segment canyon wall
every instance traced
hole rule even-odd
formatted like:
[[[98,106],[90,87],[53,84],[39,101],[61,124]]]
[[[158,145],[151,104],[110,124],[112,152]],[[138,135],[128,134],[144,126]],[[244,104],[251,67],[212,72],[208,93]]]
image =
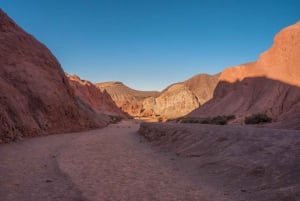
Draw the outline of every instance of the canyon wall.
[[[198,108],[203,104],[212,98],[213,92],[217,84],[219,78],[219,74],[213,75],[203,74],[199,74],[183,82],[178,83],[171,85],[161,92],[159,96],[155,97],[148,98],[144,100],[143,104],[145,116],[152,113],[152,115],[157,116],[163,119],[170,119],[180,117],[185,115]]]
[[[160,92],[152,91],[141,91],[132,89],[125,85],[121,82],[106,82],[102,83],[98,83],[94,85],[103,92],[106,91],[111,97],[118,107],[122,109],[124,112],[133,117],[140,116],[141,112],[143,108],[143,103],[142,103],[145,98],[152,97],[156,97],[159,93]]]
[[[110,96],[105,90],[102,93],[95,85],[90,82],[86,80],[81,80],[79,76],[73,75],[66,75],[68,79],[70,85],[74,91],[76,96],[86,103],[86,104],[90,106],[96,111],[99,113],[101,113],[113,116],[125,118],[128,116],[119,108],[117,106]]]
[[[200,106],[210,99],[211,99],[219,78],[219,74],[213,75],[203,74],[199,74],[183,82],[172,84],[161,92],[149,91],[150,92],[133,90],[120,82],[109,82],[96,84],[97,87],[103,91],[107,91],[118,106],[126,113],[133,117],[137,117],[157,119],[163,120],[175,118],[183,116],[187,114]]]
[[[260,55],[258,61],[237,66],[225,69],[221,74],[219,82],[214,93],[213,99],[188,115],[190,117],[202,117],[222,115],[236,115],[236,121],[241,123],[244,117],[256,113],[264,113],[272,117],[277,126],[287,128],[300,128],[299,124],[300,120],[300,56],[300,22],[297,23],[282,30],[276,35],[272,47],[264,53]]]
[[[22,29],[1,10],[0,11],[0,89],[0,142],[7,142],[17,140],[27,136],[33,136],[54,133],[77,131],[83,129],[100,127],[105,125],[111,120],[106,116],[95,113],[92,109],[77,98],[75,96],[59,63],[46,46],[37,41],[34,37],[28,34]]]

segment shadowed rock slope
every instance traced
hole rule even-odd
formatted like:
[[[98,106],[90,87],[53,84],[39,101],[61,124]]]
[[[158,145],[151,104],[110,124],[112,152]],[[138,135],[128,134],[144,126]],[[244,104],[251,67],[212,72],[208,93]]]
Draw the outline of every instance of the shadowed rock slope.
[[[74,131],[103,126],[109,121],[108,117],[96,114],[93,110],[76,98],[60,65],[56,59],[46,47],[19,27],[0,9],[0,113],[0,142],[7,142],[16,140],[26,136],[35,136],[45,134]]]
[[[300,175],[299,168],[300,164],[299,155],[300,136],[298,131],[278,129],[248,127],[246,126],[223,126],[191,124],[161,123],[142,123],[138,132],[149,140],[156,146],[174,153],[181,158],[183,158],[186,164],[191,168],[190,173],[194,174],[195,180],[203,183],[206,187],[217,189],[224,197],[232,197],[228,200],[261,201],[268,201],[272,200],[281,201],[298,201],[300,197]]]
[[[128,117],[127,116],[121,109],[117,107],[115,103],[111,98],[110,96],[105,90],[102,92],[94,85],[90,82],[86,80],[81,80],[79,76],[73,75],[66,75],[68,79],[70,85],[74,91],[76,96],[77,96],[87,104],[91,106],[93,109],[99,113],[103,113],[108,115],[117,116],[124,118]]]
[[[233,114],[237,116],[237,122],[241,122],[244,117],[256,113],[265,113],[272,117],[277,123],[272,125],[279,127],[300,129],[299,122],[300,124],[300,67],[300,22],[295,24],[284,29],[278,33],[275,37],[273,46],[265,52],[261,54],[258,61],[226,69],[221,73],[220,80],[216,89],[212,100],[187,116],[194,117],[203,117],[221,115],[231,115]]]

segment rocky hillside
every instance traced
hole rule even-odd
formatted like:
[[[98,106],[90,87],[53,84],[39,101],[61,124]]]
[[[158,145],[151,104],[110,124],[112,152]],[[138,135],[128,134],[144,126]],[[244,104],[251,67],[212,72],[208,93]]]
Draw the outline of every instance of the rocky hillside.
[[[88,105],[92,107],[93,109],[99,113],[102,113],[113,116],[118,116],[124,118],[127,116],[121,109],[117,107],[115,103],[111,98],[110,96],[105,90],[102,92],[94,85],[90,82],[86,80],[81,80],[79,76],[73,75],[66,75],[68,79],[70,85],[74,91],[76,96],[79,98]]]
[[[219,80],[220,73],[218,74],[213,75],[205,74],[199,74],[183,82],[185,86],[187,86],[189,89],[191,91],[197,96],[198,102],[202,105],[212,98],[213,94],[214,91]]]
[[[219,74],[213,75],[203,74],[199,74],[183,82],[174,84],[168,87],[161,92],[159,96],[145,99],[143,103],[144,111],[143,115],[145,116],[150,115],[165,119],[175,118],[183,116],[196,109],[203,104],[212,98],[213,92],[218,82]]]
[[[143,108],[143,104],[142,103],[145,98],[152,97],[156,97],[159,93],[160,92],[152,91],[140,91],[132,89],[120,82],[106,82],[102,83],[98,83],[94,85],[102,91],[107,91],[107,92],[111,97],[118,107],[120,107],[123,111],[131,116],[135,117],[136,116],[140,116],[141,112]]]
[[[300,128],[299,124],[300,120],[300,56],[300,22],[297,23],[282,30],[275,36],[274,43],[270,49],[261,54],[258,61],[226,69],[222,73],[220,77],[220,81],[214,93],[213,99],[200,108],[188,115],[192,117],[198,117],[222,115],[231,115],[233,114],[237,116],[237,121],[241,122],[246,116],[256,113],[265,113],[272,117],[278,123],[274,124],[279,127],[290,128]]]
[[[85,104],[76,98],[60,65],[56,59],[47,48],[32,36],[28,34],[17,25],[0,9],[0,113],[0,142],[7,142],[16,140],[26,136],[35,136],[44,134],[75,131],[90,128],[94,128],[104,126],[110,120],[105,116],[97,114]]]
[[[125,112],[134,117],[142,117],[158,119],[166,119],[180,117],[185,115],[202,105],[211,98],[219,78],[219,74],[214,75],[200,74],[185,81],[171,85],[161,92],[147,92],[134,90],[119,82],[109,82],[96,84],[102,91],[106,90],[119,107]]]

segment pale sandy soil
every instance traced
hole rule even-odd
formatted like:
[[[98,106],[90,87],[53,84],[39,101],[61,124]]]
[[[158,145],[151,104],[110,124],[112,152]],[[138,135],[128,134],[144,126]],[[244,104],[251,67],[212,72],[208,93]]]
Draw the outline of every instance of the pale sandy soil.
[[[136,133],[139,124],[134,121],[127,121],[119,124],[111,125],[103,129],[78,133],[54,135],[30,139],[20,142],[0,145],[0,201],[52,201],[59,200],[82,201],[86,200],[97,201],[152,201],[156,200],[171,201],[187,201],[232,200],[227,194],[218,189],[211,188],[199,179],[195,179],[195,175],[186,160],[154,147]]]

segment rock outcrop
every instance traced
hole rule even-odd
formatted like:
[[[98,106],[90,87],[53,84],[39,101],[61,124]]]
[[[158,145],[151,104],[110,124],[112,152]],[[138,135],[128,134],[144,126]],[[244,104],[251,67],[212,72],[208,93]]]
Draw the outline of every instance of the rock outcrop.
[[[156,119],[167,119],[180,117],[185,115],[202,105],[211,98],[218,81],[219,74],[213,75],[199,74],[183,82],[172,84],[161,92],[148,91],[138,91],[130,88],[119,82],[109,82],[96,84],[97,87],[103,91],[106,90],[118,106],[125,112],[131,116],[136,117],[140,117]]]
[[[201,106],[213,97],[213,93],[216,87],[219,80],[220,73],[214,75],[204,74],[199,74],[183,82],[185,86],[187,86],[191,92],[192,91],[197,97],[198,101],[199,102]]]
[[[16,140],[26,136],[35,136],[45,134],[75,131],[90,128],[94,128],[103,126],[107,124],[109,120],[107,116],[96,114],[93,110],[76,98],[59,63],[47,48],[32,36],[28,34],[17,25],[0,9],[0,113],[0,142],[7,142]]]
[[[142,116],[149,116],[161,118],[172,118],[186,114],[195,109],[199,107],[199,103],[197,97],[193,92],[189,90],[189,88],[182,83],[178,83],[171,86],[164,90],[158,97],[154,97],[148,98],[143,101],[143,111]]]
[[[168,87],[160,93],[160,95],[155,98],[155,97],[148,98],[143,101],[143,115],[146,116],[149,114],[151,114],[162,119],[168,119],[180,117],[185,115],[196,109],[206,102],[212,98],[213,92],[218,82],[219,74],[213,75],[203,74],[199,74],[183,82],[174,84]]]
[[[107,91],[107,92],[111,97],[118,107],[120,107],[124,112],[133,117],[141,116],[139,115],[141,114],[143,107],[143,100],[149,97],[156,97],[159,93],[160,92],[152,91],[140,91],[132,89],[120,82],[106,82],[102,83],[98,83],[94,85],[102,91]]]
[[[66,75],[68,79],[70,85],[74,91],[76,96],[86,103],[88,105],[90,105],[93,109],[99,113],[102,113],[113,116],[118,116],[124,118],[128,117],[127,116],[121,109],[117,107],[115,103],[111,98],[111,97],[105,90],[102,92],[93,84],[89,81],[85,80],[81,80],[79,76],[75,75]]]
[[[225,115],[231,115],[233,114],[237,116],[237,121],[241,122],[245,116],[255,113],[265,113],[272,117],[275,121],[278,121],[277,126],[287,128],[300,128],[299,124],[300,120],[300,56],[300,22],[281,30],[275,37],[273,46],[265,52],[261,54],[258,61],[226,69],[222,73],[220,77],[220,81],[214,93],[213,99],[203,106],[189,114],[190,117]]]

